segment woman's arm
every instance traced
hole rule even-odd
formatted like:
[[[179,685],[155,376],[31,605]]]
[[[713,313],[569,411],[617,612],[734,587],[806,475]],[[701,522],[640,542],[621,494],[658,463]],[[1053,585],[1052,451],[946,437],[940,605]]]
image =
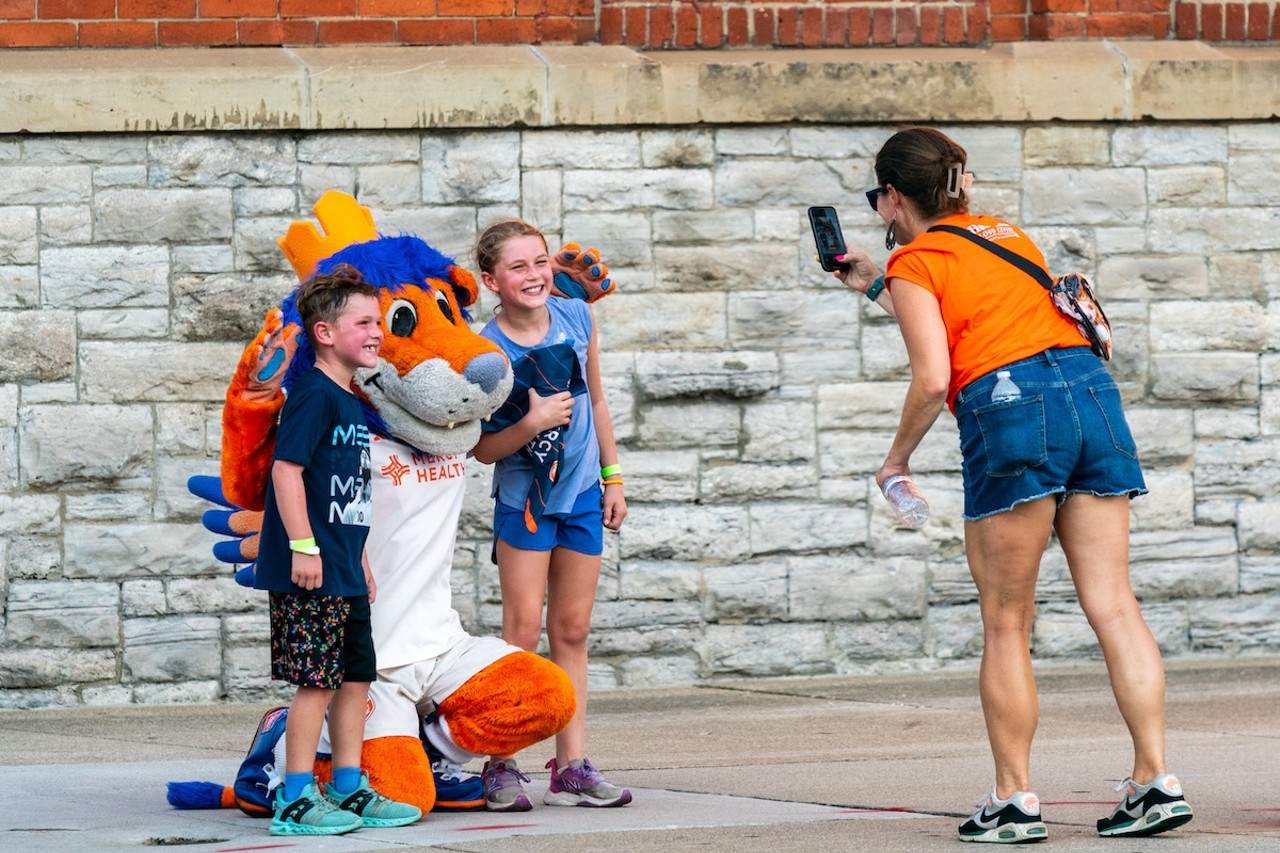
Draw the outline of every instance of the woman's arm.
[[[946,329],[936,297],[924,288],[899,278],[893,280],[895,292],[893,299],[911,367],[911,378],[897,431],[886,459],[876,476],[877,484],[881,486],[891,476],[910,473],[909,464],[910,457],[936,420],[945,404],[950,381],[951,368]]]

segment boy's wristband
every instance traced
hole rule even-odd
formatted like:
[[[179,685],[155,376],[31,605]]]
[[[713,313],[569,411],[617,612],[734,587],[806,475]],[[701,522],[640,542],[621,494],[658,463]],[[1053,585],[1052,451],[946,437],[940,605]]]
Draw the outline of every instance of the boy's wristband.
[[[318,556],[320,552],[314,536],[305,539],[289,540],[289,547],[291,551],[307,555]]]
[[[873,302],[878,298],[885,288],[885,281],[884,276],[878,276],[868,288],[865,292],[866,297]]]
[[[603,467],[600,469],[600,475],[602,479],[607,479],[610,477],[621,474],[621,468],[620,464],[615,464]]]

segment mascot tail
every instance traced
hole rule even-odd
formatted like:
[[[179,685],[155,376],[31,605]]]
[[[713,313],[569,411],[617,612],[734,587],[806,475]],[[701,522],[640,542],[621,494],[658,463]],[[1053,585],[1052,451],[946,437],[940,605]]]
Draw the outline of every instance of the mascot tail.
[[[191,781],[185,782],[169,782],[167,798],[170,805],[178,809],[208,809],[238,807],[242,812],[253,817],[269,818],[273,815],[272,802],[274,790],[282,781],[283,773],[276,769],[284,767],[283,740],[288,712],[288,707],[280,706],[268,710],[259,723],[247,754],[231,787],[212,782]]]

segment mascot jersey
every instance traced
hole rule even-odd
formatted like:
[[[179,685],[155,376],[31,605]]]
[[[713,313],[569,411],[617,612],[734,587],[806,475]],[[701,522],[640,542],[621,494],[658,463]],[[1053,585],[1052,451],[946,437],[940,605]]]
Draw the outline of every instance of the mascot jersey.
[[[587,354],[593,331],[593,323],[589,307],[577,299],[552,298],[547,300],[550,322],[547,334],[542,341],[528,348],[512,341],[500,328],[495,317],[480,332],[501,347],[511,362],[517,380],[506,405],[481,425],[485,432],[499,431],[519,419],[499,417],[514,405],[526,406],[529,387],[545,396],[559,390],[567,389],[574,393],[573,415],[560,441],[563,451],[553,463],[558,469],[549,477],[555,487],[540,496],[541,513],[552,517],[568,515],[580,493],[597,482],[599,473],[599,447],[596,439],[589,391],[580,377],[586,373]],[[530,494],[547,475],[545,460],[535,450],[534,445],[547,439],[550,430],[539,435],[523,450],[497,461],[494,468],[493,495],[500,503],[515,509],[526,509]],[[547,383],[540,354],[551,349],[557,364],[563,363],[558,353],[572,349],[569,375]]]
[[[316,367],[298,379],[283,407],[273,458],[302,465],[308,515],[323,563],[323,585],[313,591],[317,595],[355,596],[368,594],[361,559],[370,523],[371,490],[370,475],[370,440],[359,398],[338,385]],[[306,592],[292,582],[292,554],[276,502],[273,483],[269,480],[255,581],[257,589],[288,593]]]

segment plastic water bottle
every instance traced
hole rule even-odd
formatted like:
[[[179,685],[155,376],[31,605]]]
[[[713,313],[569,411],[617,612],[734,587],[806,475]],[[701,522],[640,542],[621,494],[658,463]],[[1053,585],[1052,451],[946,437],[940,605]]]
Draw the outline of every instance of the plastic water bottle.
[[[997,374],[997,380],[991,395],[991,402],[995,403],[1016,400],[1022,396],[1020,388],[1012,381],[1009,370],[999,370]]]
[[[885,498],[903,525],[912,528],[919,528],[927,521],[929,514],[929,506],[919,489],[908,475],[896,475],[885,481],[882,490]]]

